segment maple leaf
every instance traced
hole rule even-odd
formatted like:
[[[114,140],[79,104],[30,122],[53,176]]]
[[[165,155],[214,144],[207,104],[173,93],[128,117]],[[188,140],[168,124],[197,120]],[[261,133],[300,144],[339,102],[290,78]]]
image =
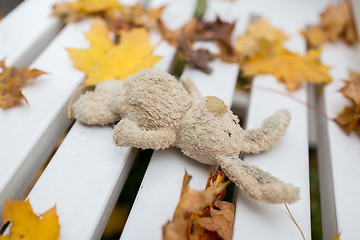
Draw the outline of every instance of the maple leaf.
[[[265,40],[269,42],[277,42],[281,43],[287,40],[288,36],[280,29],[273,28],[268,20],[262,19],[258,19],[257,21],[250,23],[247,30],[245,34],[241,36],[238,36],[235,46],[235,50],[239,53],[245,57],[251,56],[256,54],[260,49],[260,41]]]
[[[146,27],[152,23],[160,19],[164,10],[165,6],[163,6],[156,8],[146,8],[139,3],[138,3],[133,6],[126,7],[120,10],[114,10],[108,11],[105,15],[105,20],[107,23],[110,31],[116,32],[122,29],[130,29],[134,27]]]
[[[349,1],[343,1],[337,5],[332,5],[328,7],[325,11],[321,13],[321,18],[320,25],[309,29],[309,31],[302,31],[310,46],[314,47],[318,47],[324,43],[328,41],[335,41],[339,39],[343,39],[349,44],[353,44],[359,41],[355,26],[350,4]]]
[[[350,70],[349,73],[350,76],[349,79],[345,81],[345,86],[339,90],[344,96],[352,101],[353,105],[352,107],[346,106],[338,115],[334,120],[341,125],[348,125],[348,134],[354,130],[360,132],[360,73],[355,72]]]
[[[39,70],[26,68],[18,69],[14,67],[6,67],[5,60],[0,60],[0,67],[1,70],[0,75],[0,107],[5,110],[16,105],[19,101],[23,100],[27,101],[23,94],[22,95],[21,89],[28,80],[36,78],[41,75],[45,73]]]
[[[0,236],[0,240],[22,239],[25,240],[54,240],[58,239],[60,232],[60,227],[58,221],[58,217],[56,213],[56,206],[55,206],[44,213],[40,215],[35,215],[29,201],[11,201],[7,200],[4,205],[4,208],[2,218],[3,222],[11,222],[10,229],[10,234],[5,236]]]
[[[154,48],[149,42],[149,35],[145,28],[136,28],[129,31],[124,31],[120,32],[120,42],[115,45],[109,36],[109,32],[105,24],[98,18],[93,24],[89,32],[84,35],[91,44],[90,49],[67,49],[71,58],[73,61],[76,68],[86,73],[85,85],[95,85],[100,82],[110,79],[116,79],[123,80],[128,76],[137,73],[139,70],[150,67],[162,57],[158,56],[154,56],[152,53]]]
[[[305,56],[302,56],[297,53],[290,52],[278,42],[270,42],[263,39],[259,42],[260,49],[258,53],[247,60],[241,66],[245,76],[252,76],[258,74],[272,74],[280,81],[285,83],[288,90],[293,91],[302,86],[303,82],[308,82],[320,84],[323,83],[328,83],[332,81],[331,77],[329,75],[329,67],[322,64],[316,60],[322,52],[319,50],[309,50]]]
[[[196,68],[197,68],[207,73],[211,73],[211,69],[208,65],[208,62],[213,59],[213,57],[211,53],[207,50],[206,49],[202,49],[194,50],[190,48],[188,43],[183,35],[182,35],[179,40],[179,47],[184,56],[184,61],[189,64]]]
[[[53,11],[52,15],[58,17],[62,18],[66,23],[76,22],[88,16],[98,16],[103,15],[107,12],[114,10],[120,10],[124,8],[124,6],[120,4],[117,0],[79,0],[74,2],[70,2],[56,3],[53,7]]]
[[[234,222],[235,208],[234,204],[224,201],[215,201],[214,204],[218,210],[212,207],[210,209],[210,217],[206,217],[198,218],[194,219],[194,225],[198,225],[202,227],[209,232],[211,232],[207,234],[215,235],[212,233],[216,232],[220,239],[228,240],[232,240],[233,226]],[[200,239],[197,235],[194,239]]]
[[[219,202],[218,199],[224,198],[226,186],[228,182],[224,183],[225,174],[218,170],[212,177],[213,169],[209,176],[205,191],[197,191],[190,188],[188,184],[191,178],[186,172],[185,174],[180,199],[174,214],[172,221],[163,226],[163,239],[167,240],[170,239],[230,239],[232,235],[232,230],[234,215],[234,204]],[[229,226],[217,226],[217,224],[225,224]],[[215,208],[219,208],[221,210],[216,210]],[[198,220],[203,218],[206,220]]]
[[[157,20],[159,28],[159,30],[163,38],[163,39],[167,40],[170,44],[177,47],[178,46],[180,37],[183,35],[185,39],[189,39],[192,34],[193,36],[198,21],[196,18],[192,18],[185,24],[181,27],[175,30],[171,30],[163,23],[161,19]]]
[[[330,239],[328,240],[339,240],[340,238],[341,233],[338,233],[338,234]]]

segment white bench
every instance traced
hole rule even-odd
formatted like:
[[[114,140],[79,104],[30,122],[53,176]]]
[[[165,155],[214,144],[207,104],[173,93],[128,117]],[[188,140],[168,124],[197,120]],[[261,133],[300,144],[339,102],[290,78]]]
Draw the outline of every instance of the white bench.
[[[0,112],[0,212],[5,199],[20,199],[28,197],[36,212],[43,212],[56,204],[61,228],[61,239],[100,239],[113,208],[131,168],[138,150],[133,148],[117,148],[112,142],[112,127],[88,127],[75,122],[41,176],[28,196],[24,196],[26,190],[71,124],[67,117],[66,110],[69,99],[84,78],[84,74],[74,68],[65,48],[86,48],[88,43],[82,34],[90,29],[91,20],[68,25],[63,28],[60,20],[50,17],[51,7],[57,0],[26,0],[0,22],[0,59],[5,57],[8,65],[21,66],[29,65],[49,73],[36,80],[36,84],[24,88],[23,92],[29,102],[29,106],[24,105]],[[307,239],[311,239],[309,189],[308,124],[308,109],[294,101],[274,92],[263,90],[256,86],[263,86],[286,92],[285,88],[269,75],[255,77],[246,124],[250,129],[259,126],[264,119],[278,108],[288,108],[292,115],[292,121],[286,134],[271,151],[257,155],[246,156],[245,160],[263,168],[286,182],[290,182],[300,188],[300,200],[288,206]],[[178,201],[185,168],[193,177],[192,188],[203,189],[211,167],[202,165],[182,155],[177,148],[154,152],[121,237],[123,239],[161,239],[161,228],[172,216]],[[352,212],[360,211],[355,205],[360,199],[360,191],[355,184],[359,179],[357,167],[359,138],[354,133],[348,138],[335,123],[325,121],[317,128],[322,132],[319,138],[320,166],[324,232],[327,240],[341,230],[343,239],[355,239],[357,227]],[[317,22],[319,14],[329,1],[298,0],[290,2],[283,0],[269,2],[265,0],[231,2],[215,0],[209,0],[205,17],[210,20],[219,15],[224,20],[237,22],[235,35],[244,32],[252,16],[256,15],[269,19],[274,26],[284,29],[291,36],[286,46],[294,51],[305,53],[306,43],[300,35],[299,30]],[[301,235],[282,204],[272,205],[254,202],[237,191],[235,195],[236,211],[233,239],[300,239]],[[214,71],[209,75],[187,67],[183,74],[194,80],[202,95],[216,95],[231,106],[235,84],[239,69],[237,65],[215,61],[210,64]],[[359,47],[355,50],[345,46],[339,48],[329,44],[325,48],[322,60],[334,66],[333,75],[335,82],[324,89],[323,103],[332,102],[326,94],[335,92],[342,85],[337,82],[345,77],[348,65],[360,71],[356,58],[360,58]],[[177,28],[189,20],[194,12],[196,0],[150,0],[148,6],[168,5],[162,19],[171,28]],[[170,72],[176,52],[175,48],[164,42],[156,48],[156,54],[163,56],[162,60],[155,65],[159,68]],[[303,88],[291,94],[302,101],[307,101],[307,89]],[[342,106],[332,106],[326,113],[332,117]],[[334,147],[340,137],[342,143],[357,152],[350,153],[350,148]],[[160,39],[160,35],[152,33],[151,40],[156,44]],[[127,0],[127,4],[134,4],[135,0]],[[350,154],[345,164],[344,154]],[[340,157],[334,149],[342,150]],[[344,102],[342,96],[336,96]],[[338,55],[344,56],[340,61]]]

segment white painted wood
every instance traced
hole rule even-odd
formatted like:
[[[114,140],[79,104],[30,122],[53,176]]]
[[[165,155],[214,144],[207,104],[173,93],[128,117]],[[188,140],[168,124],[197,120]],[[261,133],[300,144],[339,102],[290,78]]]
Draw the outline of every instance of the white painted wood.
[[[60,239],[99,239],[104,231],[107,222],[125,181],[132,166],[134,158],[134,154],[137,150],[130,148],[118,148],[113,144],[111,127],[86,127],[76,122],[39,180],[34,187],[29,196],[30,201],[35,211],[41,212],[56,204],[61,227],[60,234]],[[156,49],[154,53],[164,57],[154,66],[166,70],[170,68],[175,52],[175,48],[163,41]],[[152,34],[151,40],[154,45],[161,40],[159,34]],[[73,32],[66,36],[67,39],[73,39],[75,34],[82,34],[82,32],[75,33]],[[172,12],[164,11],[164,17],[175,16]],[[89,23],[84,23],[89,27]],[[68,68],[72,68],[69,64]]]
[[[357,217],[360,213],[359,203],[360,199],[360,188],[357,186],[360,179],[359,171],[360,167],[360,140],[358,134],[354,132],[347,136],[346,129],[332,121],[319,117],[319,133],[321,137],[321,141],[319,141],[319,162],[320,187],[322,211],[323,231],[324,239],[329,238],[342,231],[341,239],[354,239],[358,238],[358,230]],[[344,43],[325,44],[321,58],[324,63],[332,67],[331,74],[334,81],[326,86],[319,96],[319,106],[325,113],[328,117],[333,118],[346,106],[350,106],[351,102],[338,92],[344,85],[342,81],[348,78],[348,68],[360,72],[360,46],[348,47]]]
[[[286,92],[285,85],[281,84],[271,75],[259,75],[254,79],[247,121],[247,128],[258,128],[265,118],[278,109],[283,108],[289,109],[292,115],[291,123],[286,133],[280,140],[278,144],[269,151],[254,155],[245,155],[245,161],[258,166],[286,182],[292,183],[300,188],[300,201],[289,205],[290,210],[304,233],[306,239],[311,239],[309,188],[308,148],[307,123],[307,108],[297,102],[274,91]],[[280,204],[275,205],[256,202],[243,195],[239,190],[236,201],[236,214],[233,239],[266,239],[270,238],[283,239],[301,239],[300,233],[289,216],[284,205]],[[307,23],[316,17],[304,12],[307,8],[294,7],[284,12],[281,5],[277,4],[278,9],[265,5],[259,7],[250,4],[246,6],[239,4],[239,9],[258,15],[263,18],[269,19],[273,26],[283,29],[291,37],[285,45],[293,51],[304,53],[306,48],[304,39],[299,34],[299,30],[305,27]],[[290,95],[305,102],[307,101],[306,86]],[[262,87],[273,89],[275,91],[261,89]]]
[[[88,44],[81,31],[88,30],[88,24],[83,23],[76,25],[69,25],[58,37],[39,57],[30,67],[41,69],[49,74],[38,77],[35,83],[24,88],[23,93],[27,98],[29,105],[24,104],[4,111],[0,111],[0,133],[0,144],[1,148],[0,155],[0,163],[2,167],[0,169],[0,208],[1,210],[4,199],[17,199],[21,197],[53,150],[56,144],[69,126],[70,122],[67,118],[66,110],[68,102],[72,94],[82,81],[84,75],[80,72],[72,67],[73,63],[69,57],[65,47],[81,47]],[[73,36],[71,39],[66,37],[70,35]]]
[[[120,239],[161,239],[162,235],[162,227],[167,221],[171,220],[180,196],[183,177],[186,169],[193,178],[189,185],[193,188],[202,189],[205,187],[207,178],[210,172],[211,167],[206,165],[201,164],[183,155],[179,149],[167,149],[163,151],[155,151],[150,162],[129,217]],[[218,61],[214,61],[210,65],[213,70],[211,75],[205,74],[197,70],[186,68],[183,75],[188,76],[194,81],[203,96],[210,95],[217,96],[225,101],[226,105],[231,105],[238,69],[237,64],[229,64]],[[205,18],[210,19],[214,19],[217,14],[228,20],[233,15],[230,4],[219,1],[209,1]],[[141,225],[141,231],[138,230]]]
[[[4,18],[0,23],[0,59],[6,58],[6,65],[22,67],[29,65],[33,60],[45,47],[61,29],[62,25],[61,21],[54,17],[50,16],[52,11],[52,5],[60,0],[26,0]]]

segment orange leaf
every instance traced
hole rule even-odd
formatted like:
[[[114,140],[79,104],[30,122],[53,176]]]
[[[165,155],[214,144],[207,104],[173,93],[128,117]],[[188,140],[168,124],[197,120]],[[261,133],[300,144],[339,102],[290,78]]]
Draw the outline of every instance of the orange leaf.
[[[16,105],[19,101],[24,100],[27,102],[26,98],[22,95],[21,89],[24,85],[29,79],[33,79],[45,73],[39,70],[26,68],[18,69],[14,67],[9,68],[5,66],[5,61],[1,59],[0,64],[0,69],[2,70],[0,73],[0,107],[5,110]]]
[[[340,39],[344,40],[349,44],[353,44],[359,41],[358,34],[357,34],[351,9],[349,1],[344,0],[340,4],[336,5],[332,5],[328,7],[325,11],[321,13],[321,18],[320,25],[312,28],[308,31],[303,33],[309,44],[314,47],[317,47],[329,40],[330,41],[335,41]]]
[[[200,191],[194,190],[189,187],[189,183],[191,178],[186,171],[183,181],[183,185],[179,202],[174,214],[172,221],[168,223],[163,226],[163,240],[172,239],[187,239],[190,232],[191,223],[194,215],[215,201],[219,193],[223,191],[228,183],[222,183],[212,188],[204,189],[206,190]]]
[[[348,125],[348,134],[355,129],[356,131],[360,132],[360,74],[356,72],[350,70],[349,79],[345,82],[345,86],[339,90],[345,97],[349,99],[354,103],[352,107],[346,106],[338,115],[334,120],[341,125]]]
[[[104,25],[100,19],[97,19],[92,26],[90,31],[85,34],[86,37],[91,44],[90,49],[68,49],[69,54],[74,62],[74,66],[80,70],[86,73],[85,85],[95,85],[103,81],[111,79],[117,79],[122,80],[131,75],[136,73],[140,70],[145,68],[152,67],[154,63],[158,61],[161,57],[152,55],[154,48],[149,42],[149,35],[145,28],[141,28],[133,29],[127,32],[123,30],[120,34],[120,42],[115,45],[109,36],[109,32],[105,24]]]
[[[330,239],[328,240],[339,240],[340,238],[341,233],[338,233],[338,234]]]
[[[60,227],[58,223],[58,217],[56,213],[56,206],[55,206],[44,213],[40,215],[35,215],[29,201],[11,201],[7,200],[4,205],[4,209],[2,218],[3,222],[11,222],[10,230],[10,234],[5,236],[0,236],[0,240],[10,239],[37,240],[54,240],[58,239],[60,232]]]

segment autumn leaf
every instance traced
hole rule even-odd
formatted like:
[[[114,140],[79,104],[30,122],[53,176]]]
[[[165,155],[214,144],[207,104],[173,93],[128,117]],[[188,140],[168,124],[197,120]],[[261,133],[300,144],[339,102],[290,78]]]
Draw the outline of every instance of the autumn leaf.
[[[171,30],[163,23],[161,19],[160,19],[156,22],[158,22],[159,30],[163,38],[163,39],[167,40],[170,44],[177,47],[179,43],[179,40],[182,34],[186,38],[184,39],[189,39],[192,34],[193,36],[198,20],[195,18],[193,18],[190,20],[185,24],[181,27],[175,30]]]
[[[359,41],[358,35],[356,31],[355,25],[349,1],[344,0],[340,4],[336,5],[332,5],[328,7],[325,11],[321,13],[321,20],[319,26],[312,27],[307,31],[302,32],[311,47],[319,47],[324,43],[328,41],[335,41],[341,39],[349,44],[353,44]]]
[[[80,0],[72,2],[66,2],[58,3],[53,6],[53,11],[52,15],[58,17],[62,18],[66,23],[75,22],[89,16],[100,16],[112,10],[120,10],[124,8],[124,6],[120,4],[117,0]]]
[[[189,45],[184,36],[182,35],[179,40],[179,48],[182,53],[184,57],[184,61],[189,64],[196,68],[200,69],[206,73],[211,73],[211,69],[208,65],[208,62],[213,59],[212,55],[208,50],[204,49],[193,50]]]
[[[209,231],[213,233],[216,232],[221,239],[227,240],[231,240],[232,238],[234,219],[235,208],[234,204],[224,201],[215,201],[214,204],[218,211],[214,208],[210,208],[210,217],[196,218],[193,224],[198,225]],[[195,239],[201,239],[197,235]]]
[[[286,49],[278,42],[272,43],[263,39],[261,40],[259,45],[260,49],[257,54],[251,57],[241,65],[243,71],[245,76],[252,76],[258,74],[272,74],[281,82],[285,83],[288,90],[293,91],[302,86],[303,82],[309,82],[319,84],[332,82],[332,80],[329,74],[329,67],[321,64],[317,59],[322,52],[319,50],[309,50],[305,56],[301,56],[300,54],[291,52]]]
[[[67,49],[71,58],[73,61],[76,68],[86,73],[85,85],[96,85],[96,84],[109,79],[116,79],[123,80],[128,76],[137,73],[139,70],[150,67],[162,57],[158,56],[154,56],[153,53],[154,48],[149,42],[149,35],[145,28],[136,28],[129,31],[122,31],[120,34],[120,41],[116,45],[109,36],[109,32],[105,24],[98,18],[93,24],[90,31],[84,35],[91,44],[90,49]]]
[[[55,206],[44,213],[40,215],[35,215],[29,201],[9,201],[9,200],[5,202],[2,218],[3,223],[11,222],[10,229],[10,234],[5,236],[0,236],[0,240],[22,239],[23,240],[54,240],[58,239],[60,232],[60,227],[58,221],[58,217],[56,213],[56,206]]]
[[[34,79],[41,75],[45,73],[45,72],[36,69],[32,69],[26,68],[18,69],[14,67],[6,67],[5,60],[1,60],[0,63],[0,107],[5,110],[16,105],[22,100],[27,101],[23,94],[22,95],[21,89],[24,85],[29,79]]]
[[[260,41],[265,40],[269,42],[277,42],[281,43],[287,40],[288,37],[282,30],[272,27],[269,21],[264,19],[258,19],[257,21],[250,23],[247,30],[245,34],[237,37],[237,40],[235,46],[235,50],[239,53],[245,57],[251,56],[256,54],[260,49]]]
[[[328,240],[339,240],[340,238],[341,233],[338,233],[338,234],[330,239]]]
[[[350,70],[349,73],[349,79],[345,81],[345,86],[339,90],[344,96],[352,101],[353,105],[352,107],[346,106],[338,115],[334,120],[341,125],[348,125],[348,134],[354,130],[360,132],[360,73],[355,72]]]
[[[186,172],[185,174],[179,203],[175,211],[172,221],[163,226],[163,240],[176,239],[231,239],[234,217],[235,208],[233,204],[221,202],[217,200],[224,198],[224,193],[227,183],[224,183],[225,176],[221,171],[217,171],[214,176],[210,173],[206,189],[202,191],[198,191],[191,189],[188,184],[191,178]],[[221,224],[223,226],[217,226],[217,224]]]

